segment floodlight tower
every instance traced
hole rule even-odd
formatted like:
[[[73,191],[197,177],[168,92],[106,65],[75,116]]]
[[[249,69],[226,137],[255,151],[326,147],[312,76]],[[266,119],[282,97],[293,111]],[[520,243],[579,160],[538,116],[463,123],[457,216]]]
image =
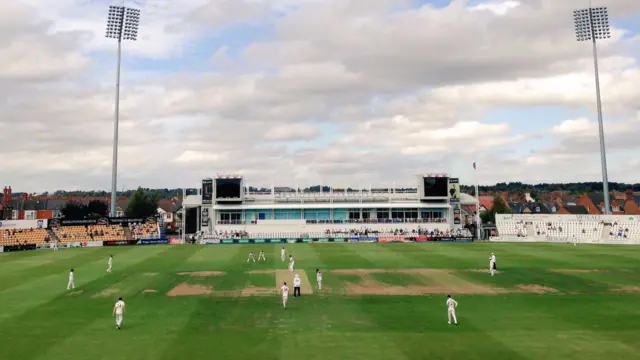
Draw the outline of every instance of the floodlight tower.
[[[117,53],[116,85],[115,102],[114,136],[113,143],[112,181],[111,196],[111,216],[115,218],[116,212],[117,188],[117,171],[118,149],[119,114],[120,92],[121,55],[122,51],[122,41],[127,40],[136,41],[137,39],[140,15],[140,10],[126,7],[124,5],[120,6],[112,6],[109,7],[106,34],[107,38],[116,39],[118,44]]]
[[[608,183],[605,143],[604,137],[602,108],[600,90],[599,72],[598,65],[597,40],[602,40],[610,38],[610,30],[607,7],[598,7],[594,8],[590,7],[589,8],[576,10],[574,12],[574,21],[577,41],[592,41],[594,66],[597,108],[598,118],[600,149],[602,172],[603,188],[605,207],[604,214],[610,214],[611,212]]]

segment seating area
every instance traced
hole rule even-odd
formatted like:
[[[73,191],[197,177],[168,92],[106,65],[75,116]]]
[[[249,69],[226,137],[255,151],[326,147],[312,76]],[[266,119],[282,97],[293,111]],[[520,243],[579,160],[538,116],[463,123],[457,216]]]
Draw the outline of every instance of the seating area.
[[[569,215],[514,215],[508,214],[496,216],[496,224],[499,237],[530,237],[539,240],[547,239],[551,241],[557,240],[562,241],[582,240],[587,241],[613,240],[618,241],[633,240],[640,241],[640,219],[621,215],[587,215],[583,216]]]
[[[525,237],[528,235],[527,230],[525,226],[525,222],[520,220],[500,220],[496,219],[496,224],[498,231],[501,236],[508,236]]]
[[[67,226],[61,227],[55,230],[55,233],[61,243],[92,241],[112,241],[125,240],[126,238],[125,232],[123,227],[119,225],[82,225],[80,226]]]
[[[260,232],[234,231],[221,231],[211,234],[203,234],[202,239],[239,239],[243,238],[256,239],[280,239],[284,238],[288,239],[301,238],[342,238],[358,236],[364,237],[369,236],[373,237],[386,236],[407,236],[405,237],[418,236],[451,237],[471,237],[472,235],[467,229],[442,231],[438,229],[421,228],[417,230],[409,230],[400,228],[396,229],[373,230],[364,227],[359,229],[348,229],[340,230],[330,229],[320,232]]]
[[[573,221],[568,221],[564,222],[558,221],[536,221],[532,222],[534,229],[535,236],[543,236],[551,238],[564,239],[598,239],[601,237],[604,227],[604,223],[595,221],[583,221],[579,222]]]
[[[139,224],[129,224],[129,228],[133,237],[135,240],[144,239],[154,239],[160,237],[159,228],[157,224],[152,224],[146,223],[142,224],[138,223]]]
[[[12,229],[8,230],[0,231],[0,246],[9,246],[31,244],[42,244],[47,242],[50,240],[46,229]]]
[[[612,225],[609,235],[609,238],[613,240],[626,239],[636,239],[640,240],[640,222],[617,222]]]

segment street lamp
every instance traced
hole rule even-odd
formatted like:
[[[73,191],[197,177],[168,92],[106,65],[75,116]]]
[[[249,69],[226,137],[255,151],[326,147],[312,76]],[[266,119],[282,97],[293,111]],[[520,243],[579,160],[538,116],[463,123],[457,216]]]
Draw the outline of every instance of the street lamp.
[[[594,8],[590,7],[589,8],[576,10],[574,12],[574,21],[577,41],[591,41],[593,49],[594,68],[599,131],[600,149],[602,172],[603,187],[605,208],[604,214],[610,214],[611,209],[610,204],[606,158],[605,142],[604,136],[602,110],[598,64],[598,57],[596,40],[602,40],[610,38],[610,29],[608,15],[608,11],[606,7],[598,7]]]
[[[136,41],[137,39],[140,15],[140,10],[121,6],[112,6],[109,7],[106,34],[107,38],[116,39],[118,43],[117,56],[116,83],[115,106],[114,132],[113,147],[112,179],[111,198],[111,216],[114,217],[116,213],[117,185],[117,170],[118,148],[119,113],[120,93],[120,82],[122,42],[124,40]]]

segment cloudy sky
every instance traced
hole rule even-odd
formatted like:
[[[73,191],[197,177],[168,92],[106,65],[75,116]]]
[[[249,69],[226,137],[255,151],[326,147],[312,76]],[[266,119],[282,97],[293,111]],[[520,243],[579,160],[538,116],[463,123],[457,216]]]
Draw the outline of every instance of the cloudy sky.
[[[331,184],[336,185],[414,185],[414,174],[444,172],[460,177],[462,183],[529,182],[598,181],[601,177],[591,44],[575,42],[572,9],[588,6],[587,0],[125,0],[125,5],[141,9],[140,41],[124,43],[121,103],[119,188],[196,186],[201,178],[221,174],[242,174],[251,185]],[[4,0],[0,17],[0,185],[12,185],[15,191],[110,188],[115,84],[116,43],[104,38],[106,12],[111,2],[103,0]],[[593,0],[594,6],[608,5],[612,22],[612,39],[600,43],[601,84],[610,181],[640,182],[640,0]],[[477,174],[471,169],[474,159],[478,165]]]

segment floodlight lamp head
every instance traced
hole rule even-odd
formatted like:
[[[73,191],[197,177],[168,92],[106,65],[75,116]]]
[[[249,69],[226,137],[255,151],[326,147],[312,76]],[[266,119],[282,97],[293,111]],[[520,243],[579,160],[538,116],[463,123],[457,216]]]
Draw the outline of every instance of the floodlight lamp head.
[[[605,39],[610,38],[610,30],[607,7],[599,7],[597,8],[591,8],[575,10],[574,13],[574,21],[577,41],[594,41],[600,39]]]

